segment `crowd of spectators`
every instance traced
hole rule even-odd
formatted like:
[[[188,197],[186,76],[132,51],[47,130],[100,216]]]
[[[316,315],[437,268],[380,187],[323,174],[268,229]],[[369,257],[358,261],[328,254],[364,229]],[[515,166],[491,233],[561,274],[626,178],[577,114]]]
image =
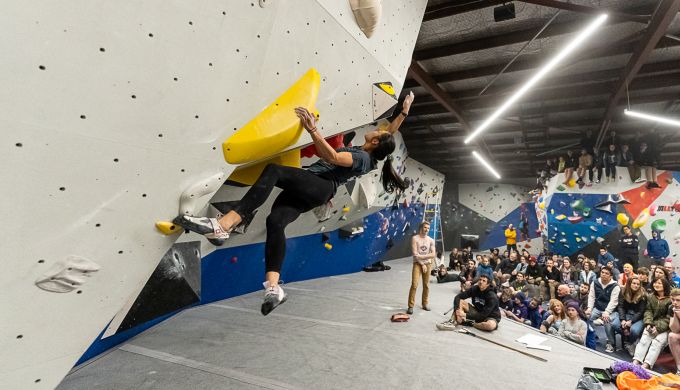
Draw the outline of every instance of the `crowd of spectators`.
[[[580,252],[575,259],[545,252],[538,256],[532,256],[525,249],[521,252],[494,249],[487,253],[473,256],[470,248],[454,249],[449,256],[448,268],[443,261],[436,274],[439,283],[458,281],[462,285],[458,300],[471,296],[488,295],[488,289],[493,289],[497,298],[493,305],[501,316],[509,320],[521,322],[537,329],[595,349],[597,328],[602,327],[606,336],[605,352],[612,353],[619,350],[629,354],[631,362],[648,368],[653,367],[659,354],[668,346],[680,369],[680,278],[670,260],[660,261],[668,256],[667,244],[656,231],[645,253],[651,264],[650,268],[639,266],[637,236],[633,239],[627,226],[622,232],[619,250],[613,255],[606,246],[601,248],[596,258],[589,258]],[[495,329],[499,321],[490,321],[484,316],[486,330]],[[452,317],[451,321],[438,325],[439,329],[455,326],[456,318]],[[483,293],[477,286],[480,278],[484,279]]]
[[[661,138],[654,129],[644,134],[638,133],[635,138],[628,141],[623,141],[613,132],[604,140],[602,149],[595,148],[595,139],[591,130],[585,133],[580,142],[580,149],[576,151],[569,149],[561,156],[547,159],[545,167],[539,171],[537,185],[539,190],[546,187],[548,179],[558,174],[564,173],[564,185],[570,186],[570,182],[573,178],[580,188],[603,182],[609,183],[617,181],[617,167],[623,167],[627,170],[631,181],[639,183],[645,182],[648,189],[660,187],[656,180],[656,170],[659,163],[660,155],[663,145]]]

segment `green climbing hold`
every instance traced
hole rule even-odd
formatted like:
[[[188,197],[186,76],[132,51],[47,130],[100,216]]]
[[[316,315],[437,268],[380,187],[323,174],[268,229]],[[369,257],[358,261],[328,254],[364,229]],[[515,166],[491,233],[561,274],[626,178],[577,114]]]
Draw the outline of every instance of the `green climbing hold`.
[[[570,203],[571,208],[575,209],[576,210],[583,210],[585,206],[585,202],[581,199],[578,199]]]
[[[564,191],[566,189],[563,185],[559,185],[556,189],[559,191]]]
[[[651,225],[652,232],[653,231],[655,231],[662,232],[666,230],[666,220],[664,219],[656,219]]]
[[[585,217],[589,217],[591,213],[591,208],[585,207],[582,211],[582,215]]]

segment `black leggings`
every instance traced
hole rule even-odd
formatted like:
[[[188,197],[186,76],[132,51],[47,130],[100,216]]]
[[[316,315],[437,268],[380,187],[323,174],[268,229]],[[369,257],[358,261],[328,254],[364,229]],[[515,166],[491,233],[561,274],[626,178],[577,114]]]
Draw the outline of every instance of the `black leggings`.
[[[269,164],[263,171],[261,175],[234,209],[243,219],[251,214],[267,200],[275,186],[284,190],[276,197],[266,221],[267,233],[265,247],[265,258],[266,272],[280,272],[285,255],[286,245],[285,228],[299,217],[299,215],[325,203],[334,195],[335,189],[334,183],[330,180],[322,178],[306,170],[298,168]]]

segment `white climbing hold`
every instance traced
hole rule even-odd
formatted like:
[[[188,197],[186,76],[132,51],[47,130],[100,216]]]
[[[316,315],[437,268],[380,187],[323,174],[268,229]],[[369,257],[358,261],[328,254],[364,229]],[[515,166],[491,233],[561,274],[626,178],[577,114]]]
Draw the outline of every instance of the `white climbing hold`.
[[[85,258],[79,256],[71,255],[62,260],[57,262],[44,274],[35,281],[36,286],[46,291],[62,293],[70,292],[80,287],[86,282],[91,274],[98,271],[101,267],[97,264]]]

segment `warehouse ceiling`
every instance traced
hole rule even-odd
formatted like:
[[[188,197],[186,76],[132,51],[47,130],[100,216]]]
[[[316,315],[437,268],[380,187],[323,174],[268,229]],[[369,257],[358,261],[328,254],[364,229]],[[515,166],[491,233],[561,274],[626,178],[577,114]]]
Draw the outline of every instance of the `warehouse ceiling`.
[[[575,149],[585,130],[592,130],[595,138],[609,136],[614,132],[619,139],[632,141],[655,126],[663,140],[660,169],[680,170],[680,129],[632,119],[622,114],[627,105],[637,110],[680,117],[680,0],[613,0],[591,1],[541,0],[514,1],[515,18],[494,22],[494,8],[505,3],[497,0],[431,0],[426,11],[403,92],[413,91],[417,97],[402,128],[410,156],[447,175],[448,180],[466,182],[493,179],[470,154],[474,149],[487,157],[505,179],[534,176],[545,164],[546,157],[555,157],[563,153],[570,144]],[[608,22],[472,143],[467,145],[462,142],[469,134],[578,32],[602,11],[609,13]]]

